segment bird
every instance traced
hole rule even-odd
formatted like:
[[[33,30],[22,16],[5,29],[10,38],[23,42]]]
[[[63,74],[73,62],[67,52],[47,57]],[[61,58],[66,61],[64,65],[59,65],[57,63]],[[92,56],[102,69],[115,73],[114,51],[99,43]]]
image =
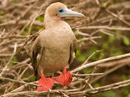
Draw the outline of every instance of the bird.
[[[75,57],[76,49],[76,39],[75,35],[72,30],[69,24],[62,19],[65,17],[83,17],[85,16],[81,13],[73,11],[69,9],[68,9],[66,5],[60,2],[56,2],[51,4],[46,8],[44,16],[44,21],[45,29],[40,32],[36,39],[33,43],[31,49],[31,53],[32,65],[34,69],[36,77],[39,78],[41,74],[41,72],[45,74],[45,76],[49,76],[57,71],[64,69],[65,66],[71,65]],[[66,71],[65,69],[64,71]],[[64,73],[65,75],[65,72]]]

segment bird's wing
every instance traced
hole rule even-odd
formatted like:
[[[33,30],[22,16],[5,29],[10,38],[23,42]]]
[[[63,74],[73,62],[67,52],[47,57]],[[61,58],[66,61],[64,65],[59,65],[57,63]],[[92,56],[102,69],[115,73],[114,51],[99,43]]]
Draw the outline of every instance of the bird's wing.
[[[34,69],[36,77],[37,77],[38,73],[37,71],[38,67],[38,63],[39,63],[38,59],[39,55],[40,57],[42,56],[38,54],[40,54],[41,51],[42,53],[42,49],[43,50],[41,45],[40,42],[39,35],[32,45],[32,46],[31,50],[32,48],[31,53],[32,65]],[[40,58],[39,57],[39,59],[40,59]]]
[[[68,63],[71,64],[72,64],[73,61],[75,57],[76,51],[77,40],[76,39],[74,35],[73,41],[70,46],[70,55]]]

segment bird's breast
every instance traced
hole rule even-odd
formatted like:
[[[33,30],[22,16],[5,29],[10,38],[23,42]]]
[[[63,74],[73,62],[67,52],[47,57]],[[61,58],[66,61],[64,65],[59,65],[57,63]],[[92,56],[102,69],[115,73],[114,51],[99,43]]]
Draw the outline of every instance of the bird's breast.
[[[51,29],[46,30],[42,33],[40,33],[41,43],[42,47],[43,45],[44,50],[42,54],[42,60],[40,62],[45,70],[45,72],[54,72],[58,70],[60,70],[67,65],[68,65],[68,62],[70,54],[70,46],[72,42],[73,38],[73,33],[71,29],[66,27],[67,26],[63,26],[58,29],[58,27]]]
[[[71,45],[69,44],[72,43],[73,37],[73,33],[71,29],[68,25],[64,25],[60,26],[59,24],[59,26],[45,30],[43,33],[41,33],[40,37],[41,35],[41,41],[42,39],[41,44],[42,45],[44,46],[42,47],[56,49],[58,48],[58,49],[62,48],[60,49],[65,48]]]

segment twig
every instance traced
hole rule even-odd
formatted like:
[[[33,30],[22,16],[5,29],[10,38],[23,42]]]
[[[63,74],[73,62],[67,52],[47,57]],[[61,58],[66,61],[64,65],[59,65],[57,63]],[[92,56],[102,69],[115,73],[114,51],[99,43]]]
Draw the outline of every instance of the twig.
[[[130,79],[128,80],[127,80],[115,83],[103,86],[96,88],[94,88],[90,89],[77,92],[78,91],[72,92],[73,91],[69,92],[68,90],[53,90],[49,93],[61,93],[63,91],[68,93],[66,94],[73,95],[77,95],[75,94],[80,95],[91,94],[100,92],[105,91],[111,90],[123,87],[130,85]],[[49,92],[44,92],[30,91],[26,91],[22,92],[10,93],[2,95],[1,97],[11,97],[9,96],[13,97],[21,95],[21,96],[30,95],[34,96],[35,95],[36,96],[45,95]]]
[[[130,31],[130,28],[126,27],[114,26],[108,27],[110,26],[89,26],[85,27],[78,28],[80,29],[102,29],[115,30],[128,31]]]
[[[28,85],[39,86],[39,85],[32,83],[28,83],[21,81],[8,78],[2,77],[0,77],[1,80],[5,80],[17,83],[25,84]]]
[[[95,66],[95,65],[106,62],[114,60],[118,60],[126,57],[130,57],[130,53],[122,55],[119,56],[116,56],[104,59],[90,63],[84,65],[75,69],[71,71],[73,73],[79,71],[80,71],[91,66]]]
[[[15,43],[14,48],[13,54],[12,55],[9,61],[4,68],[3,67],[1,74],[0,72],[0,77],[3,76],[4,72],[5,73],[9,66],[13,58],[16,53],[17,47],[17,43]]]

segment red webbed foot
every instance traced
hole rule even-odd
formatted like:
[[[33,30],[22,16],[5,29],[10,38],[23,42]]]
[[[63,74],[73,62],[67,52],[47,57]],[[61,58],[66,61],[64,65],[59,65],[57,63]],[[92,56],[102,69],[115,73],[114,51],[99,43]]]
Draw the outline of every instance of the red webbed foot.
[[[55,80],[54,82],[54,78],[45,78],[45,74],[44,76],[43,72],[41,72],[41,78],[38,83],[38,85],[42,85],[37,87],[37,91],[47,91],[51,89],[54,84]]]
[[[71,83],[72,79],[72,75],[68,70],[67,72],[65,67],[63,70],[63,73],[60,75],[56,77],[55,78],[58,83],[64,86],[67,86]]]

